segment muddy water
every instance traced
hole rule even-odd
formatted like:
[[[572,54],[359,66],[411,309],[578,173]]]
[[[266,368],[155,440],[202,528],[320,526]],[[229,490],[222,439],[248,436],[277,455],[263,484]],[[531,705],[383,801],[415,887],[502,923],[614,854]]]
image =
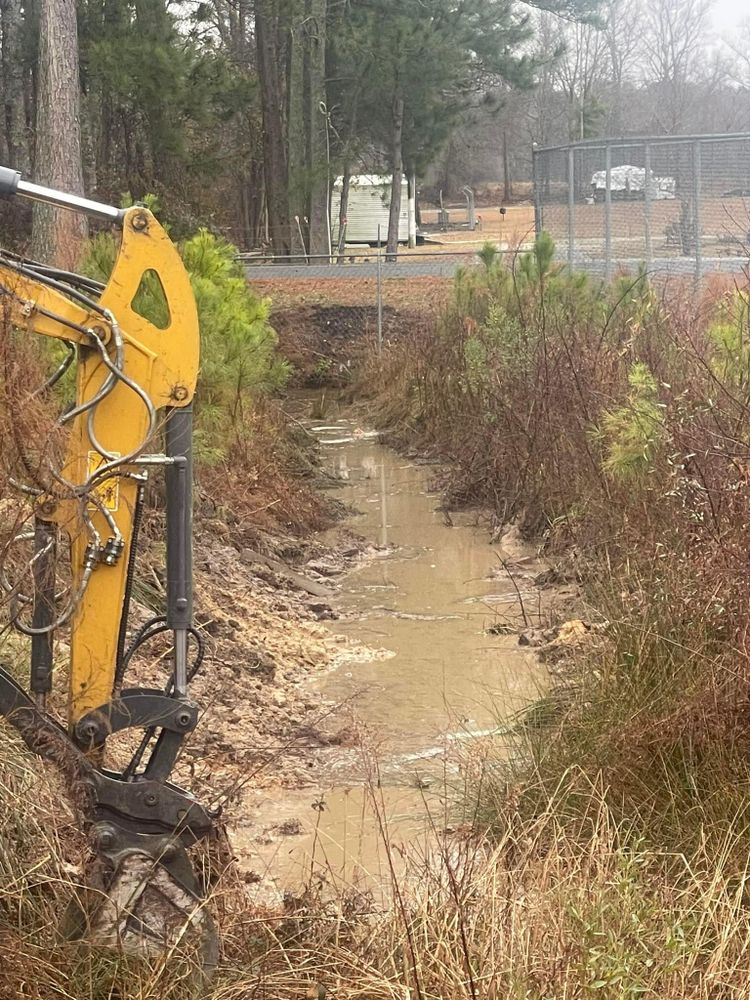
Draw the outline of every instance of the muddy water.
[[[362,513],[352,520],[352,527],[381,548],[381,554],[350,575],[338,605],[350,620],[336,624],[336,630],[376,650],[373,658],[341,666],[328,680],[324,692],[334,700],[353,698],[357,713],[377,737],[383,756],[393,770],[440,749],[446,737],[456,739],[495,727],[499,718],[519,708],[537,692],[540,671],[518,646],[516,635],[488,635],[486,627],[499,623],[517,624],[520,594],[503,570],[497,551],[488,544],[487,530],[436,509],[441,498],[430,488],[436,474],[436,467],[413,462],[370,439],[342,440],[327,424],[317,431],[331,470],[346,482],[341,495]],[[529,614],[536,608],[537,593],[518,584]]]
[[[336,876],[376,878],[382,869],[383,855],[379,848],[385,823],[391,836],[414,844],[449,823],[450,786],[461,779],[456,748],[468,746],[472,736],[494,732],[506,718],[534,698],[544,686],[544,673],[533,658],[518,647],[516,635],[488,634],[488,626],[520,624],[522,600],[527,617],[535,617],[539,597],[529,583],[536,567],[531,553],[512,552],[518,571],[513,582],[502,567],[503,553],[488,543],[487,529],[474,525],[471,518],[445,514],[433,489],[436,467],[411,461],[378,443],[375,435],[345,420],[307,423],[320,442],[324,463],[341,484],[340,497],[357,511],[350,526],[370,542],[375,553],[344,579],[336,603],[341,618],[330,627],[355,643],[322,683],[325,696],[350,714],[364,749],[335,752],[316,770],[317,788],[260,797],[250,805],[255,814],[253,827],[269,831],[244,844],[255,867],[273,871],[283,882],[296,882],[319,863]],[[279,831],[300,829],[292,837]]]

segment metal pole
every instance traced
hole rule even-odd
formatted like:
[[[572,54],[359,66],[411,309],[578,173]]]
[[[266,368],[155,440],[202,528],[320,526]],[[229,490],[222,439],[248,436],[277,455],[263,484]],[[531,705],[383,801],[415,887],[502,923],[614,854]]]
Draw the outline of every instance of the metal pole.
[[[574,265],[575,233],[575,150],[571,147],[568,152],[568,265],[571,270]]]
[[[326,114],[326,146],[327,168],[327,201],[326,210],[327,232],[327,240],[329,257],[329,261],[332,254],[332,228],[331,213],[332,191],[332,183],[330,163],[330,157],[329,114]]]
[[[702,273],[702,230],[701,207],[701,173],[702,169],[701,158],[701,141],[695,141],[693,148],[693,221],[695,252],[695,265],[696,279],[700,280]]]
[[[331,110],[330,112],[325,102],[319,101],[319,111],[323,115],[325,123],[326,153],[326,164],[327,168],[326,179],[326,208],[327,240],[329,263],[331,262],[332,250],[332,232],[331,209],[332,193],[330,151],[330,135],[329,131]]]
[[[538,160],[540,153],[535,142],[532,146],[532,180],[534,204],[535,234],[537,237],[541,234],[543,227],[542,202],[540,186],[539,167]]]
[[[380,473],[381,507],[381,530],[380,545],[385,549],[388,543],[387,482],[386,479],[385,462],[385,458],[381,454]]]
[[[409,233],[408,244],[411,249],[415,248],[417,244],[416,209],[416,174],[412,172],[410,180],[410,189],[408,203],[408,227]]]
[[[173,408],[168,411],[165,426],[166,454],[178,461],[166,467],[166,516],[167,608],[166,623],[174,632],[174,692],[177,697],[185,697],[187,690],[188,633],[192,623],[192,430],[193,409],[190,405],[183,408]]]
[[[108,222],[122,222],[124,210],[88,199],[68,192],[64,192],[23,180],[19,172],[7,167],[0,167],[0,197],[9,198],[16,196],[70,210],[84,213]]]
[[[644,233],[646,262],[647,268],[651,267],[653,256],[651,222],[651,202],[652,198],[651,183],[651,147],[647,144],[644,148],[644,170],[645,174],[644,187]]]
[[[611,276],[612,258],[612,220],[611,215],[612,201],[611,182],[612,160],[612,153],[611,146],[607,144],[605,156],[606,179],[605,192],[605,277],[609,280]]]
[[[381,227],[379,223],[378,228],[377,278],[377,323],[378,355],[380,356],[382,352],[383,333],[382,328],[382,266],[381,243]]]

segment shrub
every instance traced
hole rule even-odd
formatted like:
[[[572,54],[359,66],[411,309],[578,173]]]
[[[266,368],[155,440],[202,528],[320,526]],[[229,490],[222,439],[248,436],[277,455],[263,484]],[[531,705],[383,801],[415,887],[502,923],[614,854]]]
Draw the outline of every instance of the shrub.
[[[502,823],[510,786],[528,819],[559,793],[572,828],[581,833],[580,795],[567,777],[576,766],[590,787],[600,787],[617,821],[662,847],[693,852],[701,842],[722,843],[731,833],[737,866],[750,846],[750,819],[743,790],[750,779],[748,636],[750,632],[747,531],[750,520],[750,367],[747,288],[705,302],[679,285],[657,291],[642,273],[605,283],[573,273],[555,263],[551,241],[545,236],[510,269],[478,266],[458,276],[452,301],[433,329],[418,329],[390,349],[369,376],[383,414],[400,418],[399,432],[450,461],[449,502],[489,507],[499,523],[514,520],[569,572],[568,557],[573,552],[589,615],[604,626],[602,641],[519,727],[516,762],[511,767],[504,747],[482,781],[484,817]]]

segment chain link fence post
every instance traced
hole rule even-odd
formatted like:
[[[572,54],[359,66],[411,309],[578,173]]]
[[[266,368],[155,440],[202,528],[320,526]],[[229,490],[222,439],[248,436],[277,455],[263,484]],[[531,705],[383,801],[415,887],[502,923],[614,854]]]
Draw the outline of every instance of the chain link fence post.
[[[572,146],[568,151],[568,165],[567,169],[568,177],[568,218],[567,222],[568,250],[567,254],[568,260],[568,266],[572,269],[574,265],[575,257],[575,151]]]
[[[693,220],[695,267],[695,279],[699,282],[702,275],[702,224],[701,201],[701,141],[696,141],[693,145]]]
[[[652,263],[653,253],[651,222],[653,186],[651,162],[651,147],[647,142],[644,147],[644,238],[645,260],[646,267],[650,270]]]
[[[540,151],[534,143],[532,149],[532,179],[534,199],[534,210],[535,232],[537,238],[543,230],[542,195],[539,171],[540,158],[539,155]]]
[[[377,333],[378,355],[382,355],[383,337],[383,319],[382,296],[382,264],[381,241],[381,228],[378,224],[378,241],[377,264],[376,294],[377,302]]]
[[[609,280],[611,276],[612,264],[612,147],[610,143],[607,143],[605,154],[605,217],[604,221],[605,233],[605,277]]]

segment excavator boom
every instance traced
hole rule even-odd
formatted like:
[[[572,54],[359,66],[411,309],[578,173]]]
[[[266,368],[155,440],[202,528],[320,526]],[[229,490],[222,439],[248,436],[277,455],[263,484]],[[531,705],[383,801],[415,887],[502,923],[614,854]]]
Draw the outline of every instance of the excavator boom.
[[[11,327],[67,342],[76,365],[75,401],[56,421],[66,435],[66,454],[58,469],[47,457],[28,482],[13,481],[33,506],[33,527],[18,532],[7,547],[0,573],[13,626],[32,639],[29,690],[22,688],[7,669],[0,667],[0,710],[34,752],[50,758],[64,770],[95,852],[109,873],[106,887],[84,917],[90,941],[153,954],[183,938],[187,925],[199,934],[206,964],[215,960],[215,937],[186,850],[213,832],[216,818],[169,779],[181,747],[197,723],[198,708],[188,698],[188,683],[203,658],[202,640],[192,621],[192,406],[199,366],[199,329],[194,295],[179,253],[152,213],[142,206],[121,210],[23,181],[18,173],[0,166],[0,197],[24,197],[87,213],[120,229],[120,243],[112,274],[105,285],[0,250],[0,296],[6,337]],[[128,644],[128,619],[145,485],[150,473],[162,470],[166,480],[166,605],[164,613],[141,625]],[[163,689],[126,686],[127,669],[139,647],[164,633],[172,639],[172,671]],[[67,719],[58,721],[47,710],[53,684],[54,638],[61,628],[69,631],[70,651]],[[141,733],[131,761],[119,771],[105,767],[107,738],[128,729]],[[34,580],[30,594],[5,569],[9,549],[34,546],[25,578]],[[159,317],[142,315],[137,302],[145,287],[160,294]],[[59,551],[71,553],[66,588],[59,588]]]

